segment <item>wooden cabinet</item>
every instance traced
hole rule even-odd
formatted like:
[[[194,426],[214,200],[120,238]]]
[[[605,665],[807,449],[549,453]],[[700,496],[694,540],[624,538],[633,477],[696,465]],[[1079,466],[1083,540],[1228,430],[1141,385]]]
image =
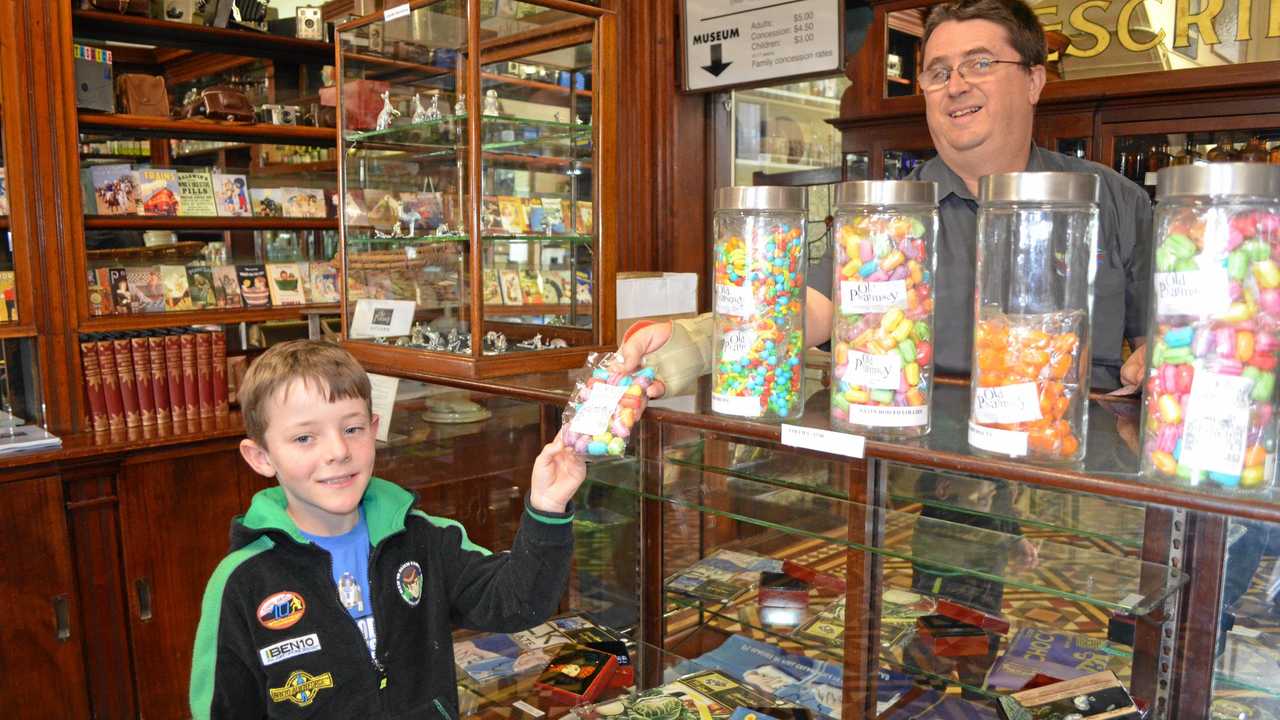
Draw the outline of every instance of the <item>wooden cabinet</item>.
[[[78,620],[76,590],[61,484],[58,477],[39,477],[0,484],[0,508],[4,509],[6,526],[0,551],[0,606],[5,609],[5,620],[0,625],[0,706],[10,713],[24,707],[18,714],[28,717],[61,718],[84,718],[90,715],[84,691],[85,675],[80,646],[81,625]]]

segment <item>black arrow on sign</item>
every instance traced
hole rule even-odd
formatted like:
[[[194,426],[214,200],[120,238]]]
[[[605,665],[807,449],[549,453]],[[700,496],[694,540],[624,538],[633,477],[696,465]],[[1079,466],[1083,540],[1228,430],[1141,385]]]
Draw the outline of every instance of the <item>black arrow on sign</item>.
[[[733,62],[722,62],[722,45],[717,43],[710,45],[711,57],[711,64],[706,66],[701,66],[704,70],[717,77],[725,71]]]

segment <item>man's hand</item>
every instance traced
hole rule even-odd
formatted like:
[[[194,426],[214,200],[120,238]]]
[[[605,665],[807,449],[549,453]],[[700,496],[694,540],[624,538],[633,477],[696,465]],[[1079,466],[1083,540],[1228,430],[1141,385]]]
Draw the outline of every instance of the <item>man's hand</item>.
[[[573,449],[564,445],[558,433],[556,438],[546,445],[536,459],[532,470],[529,503],[534,510],[550,513],[562,513],[586,477],[586,469],[584,461],[574,453]]]
[[[618,372],[631,373],[639,369],[645,356],[659,349],[670,339],[673,329],[672,322],[663,322],[647,326],[633,333],[620,347],[618,351],[622,358],[621,364],[617,368]],[[666,387],[660,379],[656,379],[645,391],[649,398],[657,398],[665,394]]]
[[[1145,380],[1146,368],[1145,363],[1146,357],[1145,342],[1134,348],[1130,355],[1121,368],[1120,377],[1122,385],[1129,386],[1141,386]]]

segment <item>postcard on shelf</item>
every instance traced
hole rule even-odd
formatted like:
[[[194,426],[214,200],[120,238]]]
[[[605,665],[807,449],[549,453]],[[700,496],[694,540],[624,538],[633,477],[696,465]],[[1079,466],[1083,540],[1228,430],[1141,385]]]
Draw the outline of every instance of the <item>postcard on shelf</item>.
[[[186,267],[181,265],[160,265],[160,272],[164,288],[165,304],[165,309],[171,311],[192,310],[193,306],[190,296],[188,279]]]
[[[483,270],[483,302],[487,305],[499,305],[503,304],[503,300],[498,278],[498,271],[491,268],[487,268]]]
[[[316,188],[302,188],[290,187],[281,189],[283,197],[283,213],[285,217],[306,218],[322,218],[326,217],[324,190]]]
[[[520,285],[525,304],[541,304],[545,302],[542,292],[541,279],[539,274],[536,270],[526,269],[520,272]]]
[[[22,426],[10,426],[0,431],[0,454],[23,452],[60,447],[62,443],[59,437],[50,433],[40,426],[32,425],[24,425]]]
[[[271,307],[270,289],[266,275],[266,267],[261,264],[249,264],[235,267],[239,280],[240,291],[245,307]]]
[[[217,215],[223,217],[246,217],[252,215],[247,178],[243,175],[218,173],[214,172],[212,176],[213,187],[215,191]]]
[[[244,306],[240,288],[240,282],[235,265],[222,265],[213,268],[213,285],[218,308],[238,308]]]
[[[562,204],[560,199],[552,198],[543,198],[540,203],[542,210],[542,221],[546,229],[553,234],[566,234],[565,219]]]
[[[131,166],[127,164],[92,165],[88,170],[93,189],[96,211],[100,215],[128,215],[137,213],[138,199],[138,188]]]
[[[323,261],[309,262],[310,279],[308,286],[309,292],[308,301],[312,303],[336,303],[340,301],[339,275],[338,270],[333,262]]]
[[[90,313],[93,317],[113,314],[112,291],[109,270],[105,267],[87,270],[87,285]]]
[[[577,204],[576,230],[578,235],[592,235],[594,230],[593,204],[588,201],[578,201]]]
[[[268,263],[265,267],[269,283],[272,306],[298,305],[305,304],[305,297],[303,293],[301,274],[297,263]]]
[[[249,190],[252,203],[253,215],[257,217],[283,217],[283,211],[284,191],[279,188],[253,188]]]
[[[159,266],[139,266],[127,268],[127,280],[132,299],[133,312],[149,313],[154,312],[165,312],[165,290]]]
[[[8,215],[9,213],[7,194],[7,184],[4,167],[0,165],[0,215]]]
[[[216,294],[212,268],[205,266],[189,266],[187,270],[190,301],[192,306],[197,309],[212,308],[220,307]]]
[[[362,299],[357,301],[349,332],[351,338],[397,337],[409,335],[416,307],[415,301]]]
[[[15,322],[19,320],[15,284],[16,280],[15,271],[0,271],[0,298],[4,299],[0,307],[0,321],[7,322]]]
[[[507,305],[524,305],[524,299],[520,274],[517,270],[504,269],[499,271],[500,287],[503,303]]]
[[[144,216],[175,216],[180,214],[181,192],[178,180],[178,174],[176,170],[165,168],[145,168],[133,170],[138,189],[137,194],[137,214]]]
[[[712,668],[754,689],[765,690],[776,699],[802,706],[827,716],[838,717],[842,706],[841,678],[843,672],[838,664],[786,651],[771,644],[733,633],[716,649],[676,666],[672,671],[690,673]]]
[[[131,290],[129,285],[128,272],[126,268],[108,268],[109,285],[111,290],[111,303],[115,314],[127,314],[133,312],[139,312],[143,310],[133,308]]]
[[[546,229],[544,225],[545,221],[545,213],[542,202],[537,198],[530,198],[521,200],[525,205],[527,210],[528,226],[528,232],[536,234],[546,234]]]
[[[212,176],[208,169],[178,170],[177,175],[181,201],[179,208],[179,214],[185,216],[193,216],[210,217],[218,215]]]
[[[482,231],[486,234],[502,234],[504,231],[504,225],[501,208],[498,198],[493,196],[483,196],[481,206],[481,225]]]
[[[541,272],[541,286],[544,303],[566,305],[570,303],[572,289],[570,279],[570,272],[566,270],[546,270]]]
[[[781,561],[749,553],[727,550],[719,550],[667,578],[664,585],[670,591],[707,601],[718,602],[730,602],[757,585],[762,572],[781,572]]]
[[[512,196],[500,196],[498,199],[501,225],[506,234],[517,235],[528,233],[530,228],[527,208],[523,199]]]
[[[575,293],[579,304],[590,306],[593,302],[592,291],[592,277],[590,271],[575,271]]]

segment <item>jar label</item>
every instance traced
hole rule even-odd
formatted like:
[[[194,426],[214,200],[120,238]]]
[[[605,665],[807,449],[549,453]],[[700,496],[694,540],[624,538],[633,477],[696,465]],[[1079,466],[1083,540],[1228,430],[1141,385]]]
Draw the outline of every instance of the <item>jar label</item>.
[[[968,441],[972,447],[1016,457],[1026,456],[1028,451],[1028,433],[1024,432],[990,428],[969,422]]]
[[[848,409],[848,420],[851,424],[876,427],[917,427],[926,425],[929,421],[929,406],[883,406],[855,405],[851,404]]]
[[[781,443],[787,446],[843,455],[859,459],[864,456],[865,438],[861,436],[816,428],[784,424],[781,428]]]
[[[758,396],[731,396],[719,394],[712,394],[712,410],[717,413],[745,417],[760,417],[763,413],[762,398]]]
[[[1242,473],[1249,426],[1252,382],[1248,377],[1212,373],[1197,367],[1185,411],[1185,417],[1179,463],[1193,469],[1238,476]]]
[[[895,351],[880,355],[874,355],[858,351],[850,351],[843,378],[844,382],[880,390],[898,390],[902,381],[902,365],[901,356]]]
[[[1229,279],[1227,273],[1221,269],[1182,272],[1155,273],[1156,304],[1158,315],[1191,315],[1200,317],[1225,313],[1230,306]]]
[[[845,281],[840,282],[840,309],[843,314],[853,314],[882,312],[895,308],[907,308],[907,289],[905,280],[891,280],[880,282]]]
[[[591,393],[577,410],[569,428],[572,432],[582,435],[594,436],[605,432],[608,428],[611,417],[626,391],[626,387],[597,381],[587,392]]]
[[[974,393],[973,412],[973,419],[979,423],[1015,423],[1032,421],[1042,419],[1037,385],[1033,383],[1019,383],[997,387],[978,387]]]
[[[728,284],[716,284],[715,311],[720,314],[738,317],[747,317],[755,314],[755,302],[750,286],[739,286]]]
[[[738,330],[732,331],[723,334],[720,356],[721,361],[735,362],[745,359],[756,342],[756,331],[750,327]]]

